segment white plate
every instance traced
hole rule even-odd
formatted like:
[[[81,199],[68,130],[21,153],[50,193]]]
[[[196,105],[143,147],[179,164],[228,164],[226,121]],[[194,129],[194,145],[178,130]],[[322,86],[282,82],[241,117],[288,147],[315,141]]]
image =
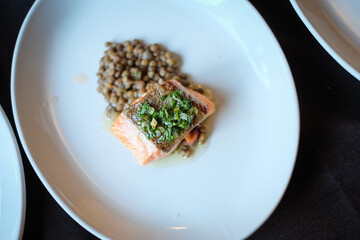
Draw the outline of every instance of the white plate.
[[[21,239],[23,233],[25,214],[25,207],[26,199],[24,175],[22,162],[16,139],[5,113],[0,105],[0,239]]]
[[[290,71],[281,49],[263,19],[247,1],[145,1],[69,1],[36,1],[24,23],[15,48],[12,73],[12,100],[17,128],[26,152],[36,172],[48,190],[62,207],[77,221],[92,233],[103,238],[128,239],[237,239],[246,237],[262,224],[275,208],[282,196],[290,178],[296,157],[299,131],[299,117],[296,93]],[[190,74],[197,83],[209,85],[213,90],[217,104],[217,112],[214,118],[214,130],[209,140],[209,147],[198,159],[187,164],[162,168],[142,167],[135,163],[131,154],[117,139],[102,130],[101,121],[106,104],[101,95],[96,92],[97,84],[96,74],[106,41],[122,41],[139,37],[149,43],[160,42],[183,57],[182,71]],[[74,79],[81,73],[86,74],[88,81],[78,85]]]
[[[357,79],[360,80],[360,6],[360,0],[291,0],[292,5],[303,22],[313,35],[329,54],[344,68]]]

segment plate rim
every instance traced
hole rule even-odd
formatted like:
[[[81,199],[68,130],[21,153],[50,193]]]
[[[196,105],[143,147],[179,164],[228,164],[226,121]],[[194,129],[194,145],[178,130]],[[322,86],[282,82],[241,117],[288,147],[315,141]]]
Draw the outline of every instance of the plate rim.
[[[32,167],[36,174],[39,178],[46,189],[55,200],[67,214],[85,229],[95,236],[104,239],[111,239],[102,233],[91,226],[83,219],[73,212],[68,205],[64,203],[58,195],[53,189],[48,182],[38,167],[35,160],[34,160],[26,143],[26,141],[22,133],[22,128],[19,119],[16,107],[15,79],[16,73],[16,64],[18,57],[20,47],[23,40],[23,35],[26,28],[29,22],[37,8],[44,0],[36,0],[31,7],[26,16],[22,24],[16,40],[13,55],[11,67],[11,82],[10,86],[11,90],[11,102],[13,114],[14,119],[16,128],[21,144]]]
[[[274,46],[277,49],[281,59],[286,68],[286,71],[289,76],[289,80],[291,81],[291,91],[293,92],[292,96],[295,98],[294,101],[296,109],[295,114],[296,114],[295,118],[297,119],[296,124],[296,137],[295,150],[293,154],[291,171],[289,171],[289,175],[283,191],[277,202],[274,207],[259,225],[252,232],[248,234],[245,238],[249,237],[262,227],[264,223],[268,220],[278,207],[286,192],[293,174],[297,158],[299,148],[300,134],[300,111],[299,102],[294,79],[288,62],[284,52],[274,33],[270,27],[260,13],[255,7],[254,5],[247,1],[245,1],[252,10],[254,14],[258,16],[259,20],[263,23],[263,25],[266,29],[266,30],[273,40]]]
[[[16,63],[18,59],[19,49],[23,40],[23,34],[40,3],[45,2],[42,0],[38,0],[33,3],[22,24],[15,45],[13,54],[11,72],[11,100],[16,130],[23,148],[30,163],[42,183],[50,194],[66,213],[84,228],[95,236],[104,239],[111,239],[93,226],[92,226],[79,216],[61,199],[56,191],[52,187],[40,170],[31,154],[24,137],[22,133],[22,129],[16,107],[15,79],[16,73]],[[285,73],[289,76],[291,96],[294,98],[294,118],[297,122],[294,122],[295,135],[294,142],[295,146],[293,146],[295,150],[291,159],[292,163],[291,168],[288,174],[287,180],[284,184],[284,188],[273,208],[252,232],[248,233],[246,238],[250,236],[260,228],[269,218],[277,208],[281,201],[288,187],[294,170],[298,152],[300,135],[300,116],[299,103],[294,80],[289,64],[283,51],[277,39],[271,29],[262,16],[250,2],[244,0],[244,3],[261,22],[266,32],[273,41],[274,47],[277,51],[285,69]]]
[[[17,233],[18,239],[22,239],[25,225],[26,209],[26,185],[24,171],[22,159],[18,143],[14,132],[8,117],[7,116],[4,110],[0,104],[0,114],[2,118],[3,118],[7,128],[10,135],[11,142],[15,149],[16,155],[16,162],[17,170],[19,170],[20,174],[19,173],[21,189],[20,191],[21,199],[21,214],[20,218],[21,218],[19,222],[17,222]]]
[[[326,40],[327,39],[323,38],[315,28],[309,19],[305,16],[304,12],[298,3],[299,0],[290,0],[290,2],[295,11],[303,23],[313,36],[318,42],[330,55],[335,61],[354,77],[358,80],[360,80],[360,72],[358,71],[349,63],[338,54],[338,51],[334,50]]]

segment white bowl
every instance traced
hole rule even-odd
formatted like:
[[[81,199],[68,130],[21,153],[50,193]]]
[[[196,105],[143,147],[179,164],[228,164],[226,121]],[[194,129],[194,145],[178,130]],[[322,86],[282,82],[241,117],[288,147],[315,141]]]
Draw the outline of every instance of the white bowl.
[[[33,167],[43,183],[55,199],[75,220],[98,237],[118,239],[234,239],[245,238],[259,227],[269,216],[279,202],[289,181],[296,157],[299,133],[299,117],[296,93],[291,74],[283,53],[271,32],[256,10],[246,1],[154,1],[139,0],[135,1],[63,1],[50,0],[35,2],[21,29],[14,53],[12,76],[12,101],[16,124],[22,144]],[[106,104],[101,95],[96,92],[97,84],[96,74],[106,41],[123,41],[136,38],[142,39],[149,43],[159,42],[183,57],[183,72],[190,73],[195,82],[209,86],[214,92],[217,110],[213,119],[214,125],[207,150],[197,159],[187,164],[160,168],[146,168],[135,163],[131,154],[116,138],[103,131],[101,121]],[[87,82],[80,84],[74,79],[80,74],[87,77]]]
[[[23,234],[24,224],[25,219],[26,199],[25,182],[22,161],[16,138],[12,130],[12,128],[1,106],[0,107],[0,239],[21,239]]]
[[[346,70],[360,81],[360,19],[359,15],[360,7],[360,1],[356,0],[290,0],[291,3],[302,21],[316,39],[329,54]]]

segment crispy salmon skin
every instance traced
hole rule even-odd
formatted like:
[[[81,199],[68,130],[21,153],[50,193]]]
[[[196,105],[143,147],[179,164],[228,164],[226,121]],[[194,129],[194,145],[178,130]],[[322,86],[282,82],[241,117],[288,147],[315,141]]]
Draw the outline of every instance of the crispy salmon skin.
[[[112,133],[123,142],[124,145],[130,150],[141,165],[145,165],[146,164],[164,157],[168,155],[175,150],[180,143],[189,133],[192,129],[198,125],[209,116],[214,113],[215,109],[214,103],[205,96],[192,90],[186,88],[179,82],[175,80],[169,80],[160,85],[155,83],[150,90],[142,97],[133,102],[131,105],[120,114],[114,123],[111,128]],[[190,126],[179,134],[176,138],[171,141],[161,141],[157,138],[148,139],[140,125],[141,120],[138,113],[140,108],[144,103],[148,103],[157,110],[162,108],[168,102],[161,100],[163,97],[168,95],[174,91],[180,91],[183,97],[190,100],[193,106],[198,110],[196,116],[194,117]]]

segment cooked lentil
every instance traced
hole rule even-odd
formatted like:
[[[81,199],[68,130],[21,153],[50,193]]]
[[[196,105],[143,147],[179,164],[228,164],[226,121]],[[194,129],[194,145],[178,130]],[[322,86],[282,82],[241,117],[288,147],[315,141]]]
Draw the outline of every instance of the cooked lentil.
[[[191,153],[191,150],[189,146],[185,145],[183,145],[180,149],[180,151],[179,152],[182,157],[186,158],[190,157]]]
[[[205,142],[206,138],[206,132],[202,132],[198,135],[200,136],[198,138],[199,144],[203,144]]]

